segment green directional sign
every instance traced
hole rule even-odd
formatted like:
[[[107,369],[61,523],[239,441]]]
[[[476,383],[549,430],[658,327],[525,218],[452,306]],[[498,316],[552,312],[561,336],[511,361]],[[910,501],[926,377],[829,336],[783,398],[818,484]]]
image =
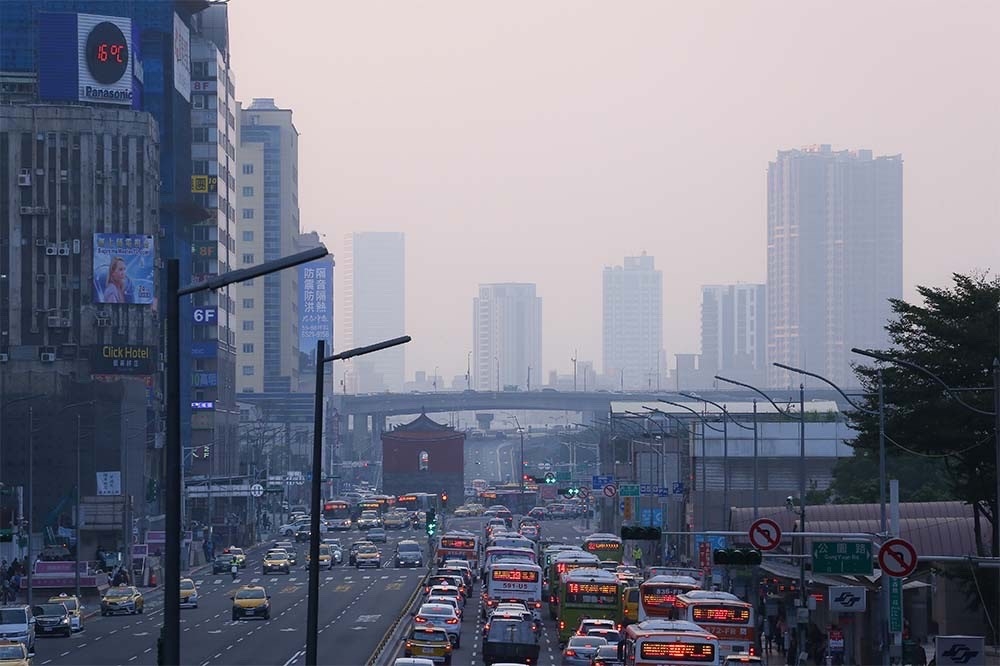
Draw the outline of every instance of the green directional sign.
[[[813,573],[822,574],[847,575],[869,575],[873,574],[872,551],[871,542],[845,542],[837,541],[827,542],[812,542],[812,566]]]
[[[567,482],[571,481],[571,473],[568,471],[557,471],[555,477],[557,482],[561,482],[563,481]]]
[[[618,489],[619,496],[624,497],[640,497],[640,485],[638,484],[620,483]]]
[[[903,616],[902,593],[902,579],[897,577],[889,577],[889,583],[890,606],[889,613],[889,628],[890,632],[898,633],[903,631]]]

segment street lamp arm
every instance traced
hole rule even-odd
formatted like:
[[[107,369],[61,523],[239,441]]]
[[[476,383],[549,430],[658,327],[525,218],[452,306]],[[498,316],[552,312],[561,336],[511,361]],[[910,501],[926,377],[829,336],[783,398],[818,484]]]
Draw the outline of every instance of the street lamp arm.
[[[752,431],[753,427],[741,423],[732,416],[728,411],[725,406],[695,394],[689,394],[684,392],[680,392],[679,395],[692,399],[704,402],[712,405],[721,410],[726,417],[735,424],[743,429]]]
[[[759,389],[751,385],[721,376],[715,374],[714,378],[718,380],[746,388],[750,389],[768,401],[777,411],[779,413],[788,418],[797,419],[800,418],[792,414],[789,410],[780,408],[769,396]]]
[[[776,362],[773,365],[780,368],[818,379],[829,385],[835,390],[856,410],[869,415],[877,415],[878,411],[865,408],[856,403],[836,384],[827,378],[815,373]]]
[[[703,415],[699,413],[695,410],[683,404],[665,400],[660,398],[658,401],[684,409],[690,412],[700,419],[703,425],[717,432],[722,432],[724,430],[710,424],[707,419],[705,419]],[[644,405],[643,407],[647,409],[652,409]]]
[[[324,358],[322,361],[324,363],[339,360],[345,360],[351,358],[368,354],[407,343],[412,340],[411,336],[406,335],[399,337],[379,342],[372,345],[350,349]]]
[[[922,366],[912,362],[869,350],[864,350],[856,348],[850,349],[854,353],[881,361],[898,365],[911,369],[924,374],[932,379],[939,384],[950,397],[967,409],[978,414],[989,416],[995,416],[996,412],[977,408],[965,402],[946,382],[933,372]]]
[[[325,246],[321,246],[246,268],[233,270],[211,277],[204,281],[179,288],[175,294],[179,297],[203,291],[220,289],[231,284],[245,281],[276,272],[327,256],[329,252]]]

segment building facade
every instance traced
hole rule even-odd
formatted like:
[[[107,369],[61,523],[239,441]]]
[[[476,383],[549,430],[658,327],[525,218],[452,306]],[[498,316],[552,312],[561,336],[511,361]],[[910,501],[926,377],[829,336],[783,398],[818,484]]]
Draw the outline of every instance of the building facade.
[[[737,284],[733,285],[703,285],[702,290],[701,321],[701,353],[699,369],[711,377],[717,374],[724,375],[757,386],[761,385],[766,377],[766,286],[762,284]]]
[[[226,5],[217,5],[195,15],[191,43],[192,190],[194,201],[209,214],[192,227],[192,272],[195,280],[229,271],[236,267],[234,260],[237,225],[235,206],[236,196],[237,144],[235,82],[229,59]],[[191,383],[192,404],[199,407],[192,415],[191,458],[190,471],[192,475],[233,475],[239,469],[239,412],[235,401],[236,337],[236,319],[235,286],[193,295]]]
[[[528,283],[479,284],[479,294],[473,301],[473,383],[478,390],[503,390],[508,387],[524,390],[541,387],[544,382],[542,366],[542,299],[536,295],[536,285]]]
[[[251,266],[292,254],[299,250],[300,225],[298,199],[298,133],[293,123],[292,110],[279,108],[271,98],[254,99],[249,108],[241,109],[239,120],[239,156],[236,178],[238,232],[236,242],[235,268]],[[299,292],[298,271],[282,271],[236,285],[237,319],[237,392],[287,393],[298,389],[300,377],[298,296]]]
[[[603,369],[605,375],[614,378],[616,388],[647,390],[655,389],[662,373],[660,366],[663,341],[662,272],[655,268],[654,257],[643,254],[639,256],[625,257],[623,266],[605,267],[603,275]]]
[[[397,496],[408,493],[423,492],[434,494],[446,492],[453,498],[464,497],[464,450],[465,434],[457,431],[452,427],[435,422],[422,413],[418,418],[407,424],[398,426],[381,434],[383,471],[382,488],[384,493]]]
[[[886,348],[888,339],[884,329],[891,314],[889,299],[902,297],[902,197],[903,163],[900,155],[874,157],[871,150],[833,151],[828,144],[780,152],[768,169],[767,267],[768,360],[811,370],[841,385],[852,386],[857,383],[850,369],[852,347]],[[768,383],[775,388],[800,381],[781,369],[769,367]]]
[[[345,255],[343,259],[343,349],[366,345],[405,334],[405,238],[402,232],[357,232],[345,235]],[[403,391],[405,368],[405,346],[398,346],[372,355],[358,358],[350,363],[348,380],[356,392]]]

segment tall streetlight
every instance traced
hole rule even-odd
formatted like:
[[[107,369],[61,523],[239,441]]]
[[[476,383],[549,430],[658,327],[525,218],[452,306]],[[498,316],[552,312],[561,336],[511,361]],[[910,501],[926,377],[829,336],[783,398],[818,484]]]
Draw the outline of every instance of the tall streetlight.
[[[701,421],[702,425],[701,439],[702,443],[701,464],[701,472],[702,488],[701,497],[702,529],[706,531],[708,526],[707,519],[707,473],[705,428],[707,427],[717,432],[722,432],[722,429],[712,425],[708,421],[704,416],[694,409],[687,405],[662,399],[657,401],[683,409],[691,413]],[[643,408],[658,412],[662,411],[644,405]]]
[[[799,487],[800,492],[799,503],[799,532],[805,532],[806,510],[806,472],[805,439],[804,384],[800,382],[799,391],[799,412],[800,472]],[[715,374],[714,379],[749,389],[766,399],[774,408],[777,412],[789,418],[793,418],[789,410],[782,409],[765,393],[757,387]],[[799,559],[800,574],[799,578],[800,594],[800,603],[802,608],[807,608],[807,597],[805,567],[805,557]],[[797,646],[800,653],[805,649],[806,641],[806,624],[799,623]],[[803,539],[803,556],[805,548],[805,543]]]
[[[168,366],[166,400],[167,427],[164,457],[165,471],[165,534],[164,563],[164,621],[160,636],[163,664],[180,664],[180,597],[178,593],[180,582],[180,544],[182,536],[181,514],[182,482],[182,450],[180,432],[181,411],[180,406],[180,299],[198,292],[218,289],[236,283],[270,274],[327,256],[329,250],[322,246],[250,267],[231,271],[210,277],[202,282],[184,287],[180,287],[179,260],[170,258],[167,262],[166,297],[166,317],[167,321],[166,346]]]
[[[992,364],[993,396],[993,411],[980,409],[964,401],[957,392],[940,377],[928,369],[916,363],[889,355],[874,351],[851,348],[852,352],[866,357],[904,367],[923,374],[936,382],[949,396],[966,409],[974,413],[986,416],[993,416],[994,420],[995,450],[995,468],[996,500],[993,525],[995,543],[1000,543],[1000,359],[995,357]],[[998,583],[998,608],[1000,608],[1000,583]],[[881,389],[881,373],[880,375],[880,391]],[[996,635],[1000,635],[999,628]]]
[[[573,363],[574,374],[573,383],[573,391],[576,392],[577,390],[577,365],[578,355],[577,350],[574,350],[574,354],[571,358],[571,362]]]
[[[307,629],[306,666],[317,666],[318,640],[319,568],[321,495],[322,475],[322,459],[324,369],[326,363],[365,355],[407,343],[411,340],[411,336],[402,336],[367,346],[351,349],[331,356],[326,355],[325,340],[317,340],[312,464],[310,529],[309,574],[307,612]]]
[[[495,355],[496,371],[496,390],[499,394],[500,390],[500,366],[499,357]]]
[[[467,390],[471,390],[471,359],[472,351],[470,350],[467,354],[467,369],[466,376],[467,386]]]

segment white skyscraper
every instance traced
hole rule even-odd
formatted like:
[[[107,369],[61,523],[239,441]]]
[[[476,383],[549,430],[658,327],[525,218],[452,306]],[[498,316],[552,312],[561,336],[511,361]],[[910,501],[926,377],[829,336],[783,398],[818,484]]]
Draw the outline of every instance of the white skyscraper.
[[[891,313],[889,298],[902,298],[902,197],[903,163],[900,155],[874,157],[871,150],[833,151],[828,144],[780,152],[768,168],[767,266],[768,362],[779,362],[819,373],[841,385],[857,385],[850,367],[852,347],[885,349],[887,345],[885,326]],[[771,386],[797,385],[799,378],[771,365],[768,378]]]
[[[541,364],[542,332],[542,299],[536,296],[536,285],[528,283],[479,284],[479,295],[474,299],[473,316],[473,380],[477,390],[502,390],[504,386],[516,386],[523,390],[528,388],[529,378],[532,387],[543,385]]]
[[[603,277],[603,371],[626,389],[648,390],[657,388],[657,378],[661,375],[660,356],[663,342],[662,285],[662,272],[654,268],[654,257],[644,254],[640,256],[625,257],[623,266],[605,267]]]
[[[702,287],[701,326],[701,357],[699,367],[709,380],[717,373],[758,386],[766,376],[766,286],[762,284],[734,284],[730,285],[706,285]]]
[[[343,342],[339,347],[345,349],[366,345],[405,334],[405,241],[403,232],[358,232],[345,235],[345,255],[341,265],[344,278],[343,303]],[[405,364],[404,346],[399,346],[353,360],[350,369],[352,388],[358,392],[403,391]]]

